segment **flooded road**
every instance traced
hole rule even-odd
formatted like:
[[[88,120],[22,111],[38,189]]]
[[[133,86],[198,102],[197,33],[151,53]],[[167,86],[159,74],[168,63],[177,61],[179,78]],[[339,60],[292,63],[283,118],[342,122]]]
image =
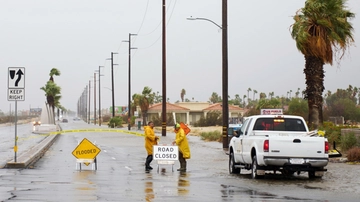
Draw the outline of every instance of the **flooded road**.
[[[173,173],[171,165],[160,165],[158,173],[155,160],[151,165],[155,170],[146,173],[144,164],[146,156],[143,137],[124,133],[102,132],[84,132],[80,133],[67,133],[60,135],[54,144],[36,164],[32,169],[0,169],[0,201],[359,201],[360,195],[360,181],[357,177],[360,173],[360,165],[350,165],[342,163],[330,163],[323,179],[308,179],[305,173],[298,176],[291,177],[269,174],[264,179],[258,180],[251,179],[250,172],[246,170],[239,175],[229,175],[228,170],[228,156],[224,153],[221,143],[213,142],[205,142],[194,136],[188,137],[192,156],[188,161],[188,171],[184,173],[178,172],[179,163],[175,162]],[[72,152],[83,138],[87,138],[98,146],[102,150],[97,158],[97,170],[92,170],[92,165],[82,166],[82,170],[76,170],[76,160]],[[82,122],[69,122],[69,124],[62,125],[64,130],[76,128],[94,128],[95,126],[86,124]],[[174,137],[174,133],[168,133],[166,137],[160,137],[160,144],[170,144]]]

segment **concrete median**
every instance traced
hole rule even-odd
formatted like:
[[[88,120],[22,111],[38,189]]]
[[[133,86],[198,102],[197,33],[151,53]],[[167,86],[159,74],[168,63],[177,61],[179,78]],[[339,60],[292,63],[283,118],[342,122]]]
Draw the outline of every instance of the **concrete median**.
[[[33,133],[42,134],[50,134],[40,142],[32,147],[24,153],[20,154],[17,158],[15,163],[15,159],[6,163],[5,168],[26,168],[31,165],[35,163],[36,163],[36,161],[40,159],[51,146],[55,141],[58,136],[60,135],[61,127],[57,125],[56,131],[57,130],[60,132],[54,134],[54,132],[48,131],[42,131],[44,132],[38,131],[37,131]]]

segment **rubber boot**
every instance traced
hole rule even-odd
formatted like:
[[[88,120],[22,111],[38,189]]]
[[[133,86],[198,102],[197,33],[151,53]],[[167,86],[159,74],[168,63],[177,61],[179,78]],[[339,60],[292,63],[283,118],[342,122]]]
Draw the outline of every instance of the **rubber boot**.
[[[152,155],[148,155],[146,159],[145,166],[145,170],[148,171],[153,169],[150,165],[151,161],[152,163],[153,157]]]

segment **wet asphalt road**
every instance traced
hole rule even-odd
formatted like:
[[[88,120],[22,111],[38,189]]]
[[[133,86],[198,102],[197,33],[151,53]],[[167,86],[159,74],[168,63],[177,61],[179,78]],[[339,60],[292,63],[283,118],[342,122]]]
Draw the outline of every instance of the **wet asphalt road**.
[[[148,173],[144,169],[144,163],[146,156],[143,137],[127,134],[108,132],[84,132],[80,133],[67,133],[60,135],[53,145],[37,163],[30,169],[0,169],[0,201],[359,201],[360,195],[360,182],[357,178],[360,174],[359,165],[351,165],[335,163],[330,163],[323,179],[309,180],[306,174],[290,178],[286,178],[280,175],[268,175],[262,180],[250,180],[250,171],[245,171],[238,175],[228,175],[228,157],[222,149],[222,144],[215,142],[205,142],[194,136],[189,137],[192,159],[188,160],[188,170],[185,174],[176,171],[180,163],[175,162],[174,173],[171,169],[171,165],[161,165],[159,174],[156,170],[156,162],[152,162],[154,170]],[[75,170],[76,163],[72,152],[84,137],[92,141],[96,141],[97,146],[102,150],[97,158],[98,164],[98,170],[94,171],[91,166],[82,166],[83,171]],[[99,127],[81,122],[70,122],[66,124],[61,124],[64,130]],[[170,144],[174,137],[174,133],[168,133],[166,137],[160,137],[160,144]]]

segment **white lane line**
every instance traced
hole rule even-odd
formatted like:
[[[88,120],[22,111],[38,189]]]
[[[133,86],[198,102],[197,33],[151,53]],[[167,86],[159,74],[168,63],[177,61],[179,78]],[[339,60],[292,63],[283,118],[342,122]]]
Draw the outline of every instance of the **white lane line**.
[[[124,167],[131,172],[133,169],[127,166]]]

